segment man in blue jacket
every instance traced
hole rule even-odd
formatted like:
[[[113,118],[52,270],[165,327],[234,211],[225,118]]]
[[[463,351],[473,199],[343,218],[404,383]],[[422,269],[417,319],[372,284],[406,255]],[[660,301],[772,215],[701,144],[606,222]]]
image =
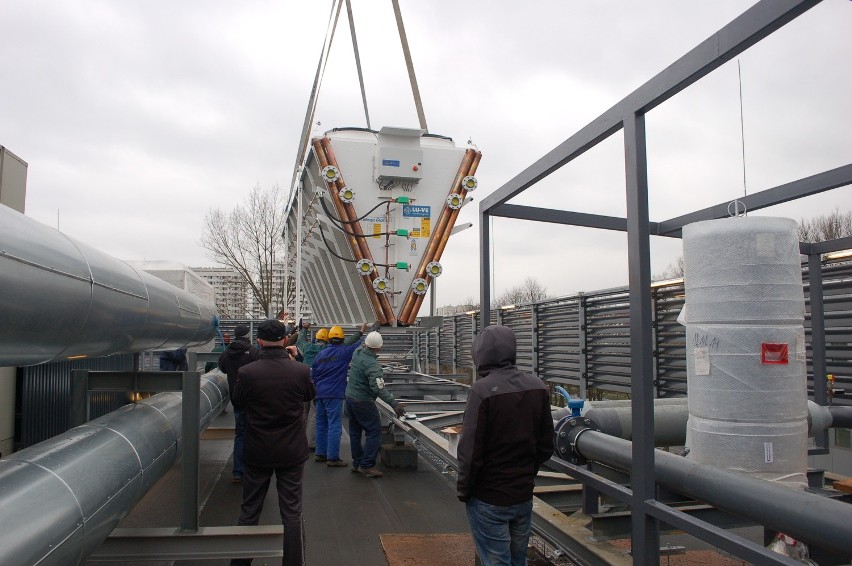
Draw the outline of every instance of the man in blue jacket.
[[[349,463],[340,459],[341,416],[349,364],[355,351],[362,342],[361,337],[368,327],[364,323],[357,334],[358,340],[351,344],[344,344],[344,330],[339,326],[332,327],[328,333],[329,345],[316,355],[311,368],[311,376],[317,390],[316,401],[316,437],[315,462],[324,462],[331,467],[346,467]]]

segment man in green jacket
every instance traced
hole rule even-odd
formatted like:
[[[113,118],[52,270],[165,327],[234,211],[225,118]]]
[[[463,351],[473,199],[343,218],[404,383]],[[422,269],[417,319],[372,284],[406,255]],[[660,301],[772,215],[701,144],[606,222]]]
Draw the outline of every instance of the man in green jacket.
[[[323,350],[328,344],[328,328],[322,328],[316,332],[315,338],[316,342],[311,342],[308,336],[308,331],[312,323],[303,321],[299,330],[296,345],[299,350],[302,354],[304,358],[303,363],[310,367],[312,364],[317,353]]]
[[[383,344],[383,340],[380,332],[374,331],[368,334],[363,345],[357,349],[353,355],[348,374],[348,381],[345,394],[346,407],[349,418],[349,431],[352,459],[352,471],[361,473],[369,477],[378,478],[384,474],[375,467],[381,440],[381,421],[374,399],[379,398],[393,407],[397,416],[402,417],[405,413],[404,405],[394,399],[393,395],[384,387],[384,375],[377,356]],[[366,442],[361,442],[364,435]]]

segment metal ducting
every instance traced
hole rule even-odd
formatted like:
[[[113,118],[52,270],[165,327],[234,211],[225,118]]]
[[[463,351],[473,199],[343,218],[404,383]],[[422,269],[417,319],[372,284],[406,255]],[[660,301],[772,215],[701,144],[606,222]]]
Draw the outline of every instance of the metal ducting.
[[[30,365],[68,358],[95,357],[157,349],[168,349],[205,344],[215,337],[216,306],[143,271],[139,271],[124,263],[0,204],[0,311],[3,323],[0,327],[0,366]]]
[[[107,537],[143,496],[170,468],[179,457],[182,441],[181,393],[163,393],[130,405],[0,460],[0,548],[5,566],[55,565],[62,566],[81,564]],[[229,401],[226,377],[217,371],[201,376],[200,415],[199,428],[203,431]]]

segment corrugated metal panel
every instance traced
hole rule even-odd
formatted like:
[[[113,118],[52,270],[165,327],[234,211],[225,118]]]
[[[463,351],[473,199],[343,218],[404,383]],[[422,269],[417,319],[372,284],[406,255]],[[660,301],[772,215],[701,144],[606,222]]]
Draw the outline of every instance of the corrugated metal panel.
[[[69,427],[70,392],[72,369],[87,369],[95,371],[131,371],[133,367],[133,354],[125,354],[98,358],[94,358],[43,364],[19,368],[21,383],[21,421],[20,432],[21,448],[35,444],[65,432]],[[115,410],[128,403],[125,393],[99,393],[90,395],[90,410],[92,420]]]
[[[581,366],[580,330],[579,326],[580,302],[578,296],[560,300],[541,303],[538,309],[538,338],[539,342],[538,361],[538,375],[549,382],[578,387],[583,378]]]
[[[518,365],[521,369],[535,373],[552,384],[558,384],[581,391],[589,388],[629,394],[631,381],[629,295],[626,287],[549,300],[512,309],[492,311],[491,320],[511,327],[518,337]],[[846,260],[823,263],[823,276],[827,372],[835,375],[836,387],[846,393],[834,397],[833,404],[852,406],[852,262]],[[683,282],[653,288],[654,342],[654,379],[658,398],[686,396],[685,327],[676,322],[686,299]],[[451,365],[455,359],[457,370],[473,367],[470,352],[474,325],[480,320],[477,315],[464,314],[445,317],[441,332],[439,359],[442,365]],[[808,373],[812,373],[810,318],[808,311],[805,322],[808,352]],[[805,267],[805,295],[809,311],[807,273]],[[539,324],[532,329],[533,307]],[[538,351],[534,351],[535,336],[538,342]],[[809,377],[809,386],[813,387],[813,380]],[[538,368],[533,366],[537,356]]]
[[[822,264],[823,282],[823,296],[825,321],[826,361],[826,373],[835,376],[835,388],[844,390],[844,395],[833,396],[832,404],[852,407],[852,262],[848,260]],[[810,305],[810,287],[805,268],[805,282],[806,315],[805,324],[807,343],[808,385],[809,390],[813,390],[813,378],[811,342]]]
[[[673,397],[681,397],[686,395],[686,380],[687,376],[686,359],[685,327],[678,323],[677,319],[685,302],[685,292],[683,283],[655,288],[653,294],[655,322],[655,373],[657,396],[662,398]]]

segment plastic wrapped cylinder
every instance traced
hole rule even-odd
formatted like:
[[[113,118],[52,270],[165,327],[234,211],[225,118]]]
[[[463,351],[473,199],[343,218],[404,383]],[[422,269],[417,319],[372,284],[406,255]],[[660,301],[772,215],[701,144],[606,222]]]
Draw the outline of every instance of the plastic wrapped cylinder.
[[[683,227],[683,243],[688,311],[688,322],[693,323],[723,324],[728,323],[803,324],[804,301],[796,224],[792,219],[764,217],[746,217],[699,222]]]
[[[699,222],[685,227],[683,233],[686,299],[687,369],[689,416],[687,431],[689,458],[798,488],[806,487],[807,400],[805,371],[804,300],[796,225],[790,218],[750,217]]]
[[[807,399],[804,377],[804,328],[791,326],[719,325],[687,324],[689,343],[687,362],[689,415],[702,418],[726,421],[734,416],[738,422],[779,422],[807,420]],[[763,344],[788,344],[788,363],[761,363]],[[802,361],[797,364],[793,358],[798,358]]]

